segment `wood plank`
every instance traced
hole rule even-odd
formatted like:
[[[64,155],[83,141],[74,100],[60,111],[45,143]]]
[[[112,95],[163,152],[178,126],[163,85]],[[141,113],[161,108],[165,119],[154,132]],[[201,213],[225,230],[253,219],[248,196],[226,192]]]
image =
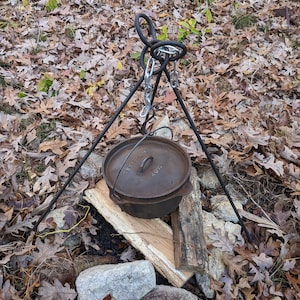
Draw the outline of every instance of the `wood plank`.
[[[104,180],[102,180],[97,183],[96,188],[92,189],[86,190],[85,195],[85,199],[94,206],[101,215],[114,227],[116,231],[124,236],[132,245],[134,247],[143,253],[148,260],[151,261],[155,268],[176,287],[180,287],[195,273],[188,271],[182,271],[175,268],[173,236],[172,230],[169,225],[164,222],[160,219],[144,219],[136,218],[122,211],[109,197],[109,191]]]
[[[175,257],[175,266],[179,269],[203,273],[205,269],[208,260],[205,240],[203,230],[202,217],[201,194],[199,181],[196,169],[193,168],[190,179],[193,186],[193,191],[182,199],[177,210],[173,212],[171,216],[174,239]]]

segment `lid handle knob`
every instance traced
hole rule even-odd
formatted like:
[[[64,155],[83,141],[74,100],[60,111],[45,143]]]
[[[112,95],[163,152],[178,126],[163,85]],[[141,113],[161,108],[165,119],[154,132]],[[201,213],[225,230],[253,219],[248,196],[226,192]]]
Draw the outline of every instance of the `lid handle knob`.
[[[139,167],[137,173],[140,174],[144,172],[147,168],[149,168],[153,161],[153,157],[152,156],[148,156],[144,158]]]

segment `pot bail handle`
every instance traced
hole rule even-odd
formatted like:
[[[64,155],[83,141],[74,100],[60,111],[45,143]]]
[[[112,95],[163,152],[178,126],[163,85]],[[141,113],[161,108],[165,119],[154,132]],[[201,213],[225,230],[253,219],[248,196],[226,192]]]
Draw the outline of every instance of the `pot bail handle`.
[[[152,163],[154,158],[152,157],[154,156],[148,156],[144,158],[140,165],[138,169],[137,174],[141,174],[142,173],[147,169],[149,168]]]

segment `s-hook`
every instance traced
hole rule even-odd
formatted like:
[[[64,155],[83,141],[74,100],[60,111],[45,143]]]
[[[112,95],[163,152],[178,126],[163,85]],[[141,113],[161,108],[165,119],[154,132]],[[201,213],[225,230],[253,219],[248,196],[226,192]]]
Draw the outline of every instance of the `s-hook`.
[[[135,16],[135,27],[140,38],[144,45],[141,55],[140,62],[144,72],[129,94],[114,114],[101,133],[95,140],[86,154],[78,164],[65,183],[51,201],[47,208],[36,223],[33,229],[36,233],[39,224],[49,212],[60,196],[72,180],[81,167],[107,132],[144,80],[145,84],[144,95],[145,105],[140,114],[146,118],[140,130],[144,135],[146,132],[146,125],[149,120],[154,117],[155,111],[153,105],[154,98],[157,91],[162,73],[165,74],[189,123],[197,138],[218,180],[230,203],[249,242],[253,241],[231,197],[219,172],[211,157],[211,156],[197,129],[195,124],[188,111],[178,89],[178,75],[176,67],[176,62],[186,54],[187,50],[185,45],[176,41],[161,41],[157,40],[155,28],[150,18],[146,15],[142,13]],[[141,21],[146,22],[146,29],[150,38],[146,38],[143,32]],[[173,69],[171,73],[167,70],[168,63],[173,63]],[[154,87],[152,85],[152,77],[156,75]],[[148,59],[145,58],[148,54]]]

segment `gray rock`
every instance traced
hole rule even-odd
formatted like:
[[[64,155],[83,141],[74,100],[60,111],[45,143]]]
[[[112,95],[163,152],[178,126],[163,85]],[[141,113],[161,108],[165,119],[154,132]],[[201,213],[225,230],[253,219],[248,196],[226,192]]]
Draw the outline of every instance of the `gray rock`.
[[[207,299],[213,299],[215,294],[214,290],[211,289],[210,284],[210,279],[209,275],[205,273],[205,274],[196,273],[195,276],[198,285]]]
[[[102,299],[109,295],[117,300],[136,300],[140,299],[144,296],[156,286],[156,277],[154,268],[150,262],[146,260],[141,260],[133,262],[117,264],[100,265],[87,269],[80,273],[76,281],[76,287],[78,294],[78,300],[89,300]]]
[[[199,176],[201,185],[206,189],[212,189],[214,190],[220,188],[220,184],[219,181],[211,167],[204,167],[200,169],[200,172]]]
[[[83,179],[94,178],[100,177],[101,175],[102,164],[104,159],[103,157],[95,153],[91,153],[87,160],[86,161],[82,166],[80,169],[80,175],[81,175]],[[82,150],[79,153],[79,157],[82,159],[87,152],[88,151]]]
[[[222,259],[222,251],[216,248],[210,250],[210,254],[208,257],[208,265],[206,273],[202,274],[198,273],[196,275],[196,279],[198,286],[199,286],[206,297],[206,298],[210,299],[214,298],[215,293],[213,289],[211,289],[210,284],[210,278],[212,278],[216,280],[219,280],[224,272],[225,272],[225,266]]]
[[[169,286],[161,285],[157,285],[155,289],[150,292],[140,300],[198,300],[199,298],[195,295],[188,291],[184,289]]]
[[[157,130],[155,134],[155,135],[169,139],[171,138],[172,134],[172,132],[167,128],[161,128],[162,127],[170,127],[170,123],[168,115],[165,115],[164,117],[154,124],[154,129],[156,129],[160,128],[162,129]]]
[[[238,191],[237,190],[233,184],[230,183],[226,185],[226,188],[233,200],[236,201],[240,202],[243,206],[244,205],[248,202],[248,198],[244,195]]]
[[[231,222],[238,223],[238,219],[226,195],[217,195],[212,197],[211,197],[210,201],[211,199],[212,212],[216,217],[225,221],[229,221]],[[242,210],[243,208],[242,204],[238,201],[233,201],[235,205],[238,210]]]
[[[237,240],[237,238],[242,238],[241,235],[241,227],[239,224],[235,224],[231,222],[226,222],[223,220],[216,218],[213,214],[206,211],[203,211],[202,215],[203,219],[203,229],[206,242],[206,244],[212,244],[214,241],[209,238],[209,234],[214,231],[213,227],[218,230],[220,230],[220,234],[225,237],[227,237],[229,241],[233,244],[240,243],[238,244],[243,244],[244,240]]]

